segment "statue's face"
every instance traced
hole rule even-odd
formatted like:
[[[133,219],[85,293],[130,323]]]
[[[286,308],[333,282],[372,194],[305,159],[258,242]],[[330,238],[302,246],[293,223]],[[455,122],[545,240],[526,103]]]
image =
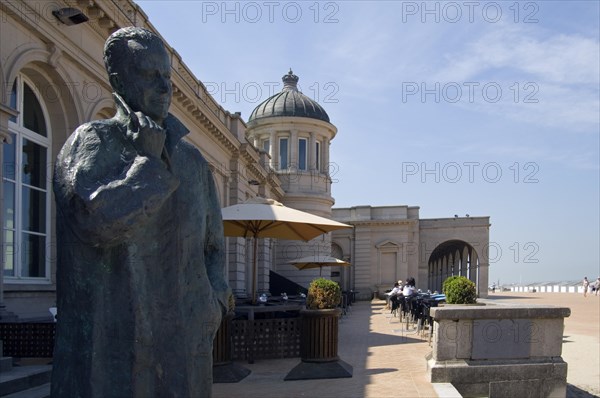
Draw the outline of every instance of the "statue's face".
[[[123,70],[121,74],[123,86],[123,98],[134,111],[140,111],[160,124],[167,117],[172,95],[172,86],[170,78],[171,70],[168,54],[161,44],[155,42],[148,44],[146,48],[134,41],[130,41],[129,45],[134,50],[135,54],[127,70]]]

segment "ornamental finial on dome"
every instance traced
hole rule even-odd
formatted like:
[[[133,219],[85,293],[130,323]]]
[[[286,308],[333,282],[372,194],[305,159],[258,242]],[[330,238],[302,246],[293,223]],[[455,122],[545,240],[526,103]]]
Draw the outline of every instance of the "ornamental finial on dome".
[[[290,68],[289,72],[281,78],[284,84],[283,90],[282,91],[292,90],[297,91],[297,83],[299,79],[299,77],[293,74],[293,72],[291,68]]]

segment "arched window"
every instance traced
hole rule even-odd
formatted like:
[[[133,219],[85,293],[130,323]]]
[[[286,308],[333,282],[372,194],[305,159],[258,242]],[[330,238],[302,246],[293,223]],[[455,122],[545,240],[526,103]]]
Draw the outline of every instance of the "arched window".
[[[48,282],[50,277],[48,248],[49,236],[50,194],[51,178],[49,152],[51,144],[47,113],[34,85],[23,76],[18,76],[14,83],[10,95],[10,105],[20,113],[9,120],[10,143],[3,144],[3,163],[4,223],[4,274],[6,282]]]

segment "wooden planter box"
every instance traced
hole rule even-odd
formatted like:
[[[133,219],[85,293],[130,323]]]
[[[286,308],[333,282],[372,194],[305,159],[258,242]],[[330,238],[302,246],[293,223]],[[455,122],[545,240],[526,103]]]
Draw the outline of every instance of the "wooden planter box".
[[[341,360],[338,356],[338,342],[339,320],[342,310],[338,308],[322,310],[301,310],[301,338],[300,349],[301,363],[291,370],[283,380],[296,380],[319,379],[352,377],[352,366]]]
[[[341,309],[326,309],[322,310],[301,310],[302,321],[301,330],[301,335],[307,337],[301,339],[300,350],[300,356],[302,361],[307,362],[328,362],[338,360],[338,342],[339,320]]]
[[[240,365],[233,362],[232,349],[233,345],[231,335],[233,315],[224,317],[213,341],[213,383],[235,383],[240,381],[250,374],[250,370]]]

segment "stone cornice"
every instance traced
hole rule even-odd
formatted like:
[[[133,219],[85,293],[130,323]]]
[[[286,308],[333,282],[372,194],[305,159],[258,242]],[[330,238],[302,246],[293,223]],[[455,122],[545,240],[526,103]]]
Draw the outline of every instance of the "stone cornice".
[[[73,41],[73,37],[80,37],[80,35],[72,35],[74,29],[86,29],[94,31],[102,42],[113,32],[124,26],[143,26],[160,36],[160,34],[150,22],[147,16],[139,6],[130,0],[79,0],[75,1],[50,2],[40,9],[39,2],[9,2],[4,6],[14,15],[14,19],[27,26],[28,30],[38,33],[40,40],[47,42],[50,37],[55,40],[52,44],[55,53],[63,55],[93,74],[95,80],[107,83],[106,72],[99,53],[95,58],[85,51],[74,53],[68,49],[81,48],[80,44]],[[195,112],[194,116],[214,138],[232,152],[236,152],[239,145],[236,138],[229,132],[227,124],[232,116],[209,95],[204,85],[199,81],[182,61],[180,55],[163,39],[171,56],[174,75],[174,100],[191,112]],[[68,27],[56,21],[51,11],[59,8],[62,4],[66,7],[79,7],[91,20],[76,27]]]
[[[420,229],[429,229],[452,228],[479,227],[477,228],[484,227],[488,228],[492,225],[489,221],[489,217],[458,217],[456,218],[448,218],[426,219],[421,219],[420,225]]]
[[[253,131],[256,134],[262,134],[275,126],[277,131],[288,130],[294,128],[302,130],[312,131],[315,127],[323,131],[327,131],[330,135],[329,139],[333,140],[337,133],[337,129],[335,125],[327,122],[315,119],[303,117],[281,116],[276,117],[260,118],[247,123],[248,129]]]
[[[400,219],[378,220],[363,220],[359,221],[353,220],[349,220],[342,218],[338,218],[332,217],[337,221],[347,224],[363,227],[370,226],[395,225],[409,225],[418,223],[419,220],[415,219]]]
[[[206,103],[198,98],[191,98],[182,91],[177,84],[181,82],[173,82],[173,102],[175,102],[189,115],[193,117],[200,125],[204,127],[205,131],[225,148],[232,155],[237,153],[240,144],[224,125],[221,121],[215,120],[214,115],[205,107]]]
[[[264,168],[260,166],[259,161],[259,154],[254,150],[252,146],[246,143],[240,145],[240,154],[244,165],[247,169],[249,174],[259,179],[261,183],[265,183],[268,175],[268,171]]]

